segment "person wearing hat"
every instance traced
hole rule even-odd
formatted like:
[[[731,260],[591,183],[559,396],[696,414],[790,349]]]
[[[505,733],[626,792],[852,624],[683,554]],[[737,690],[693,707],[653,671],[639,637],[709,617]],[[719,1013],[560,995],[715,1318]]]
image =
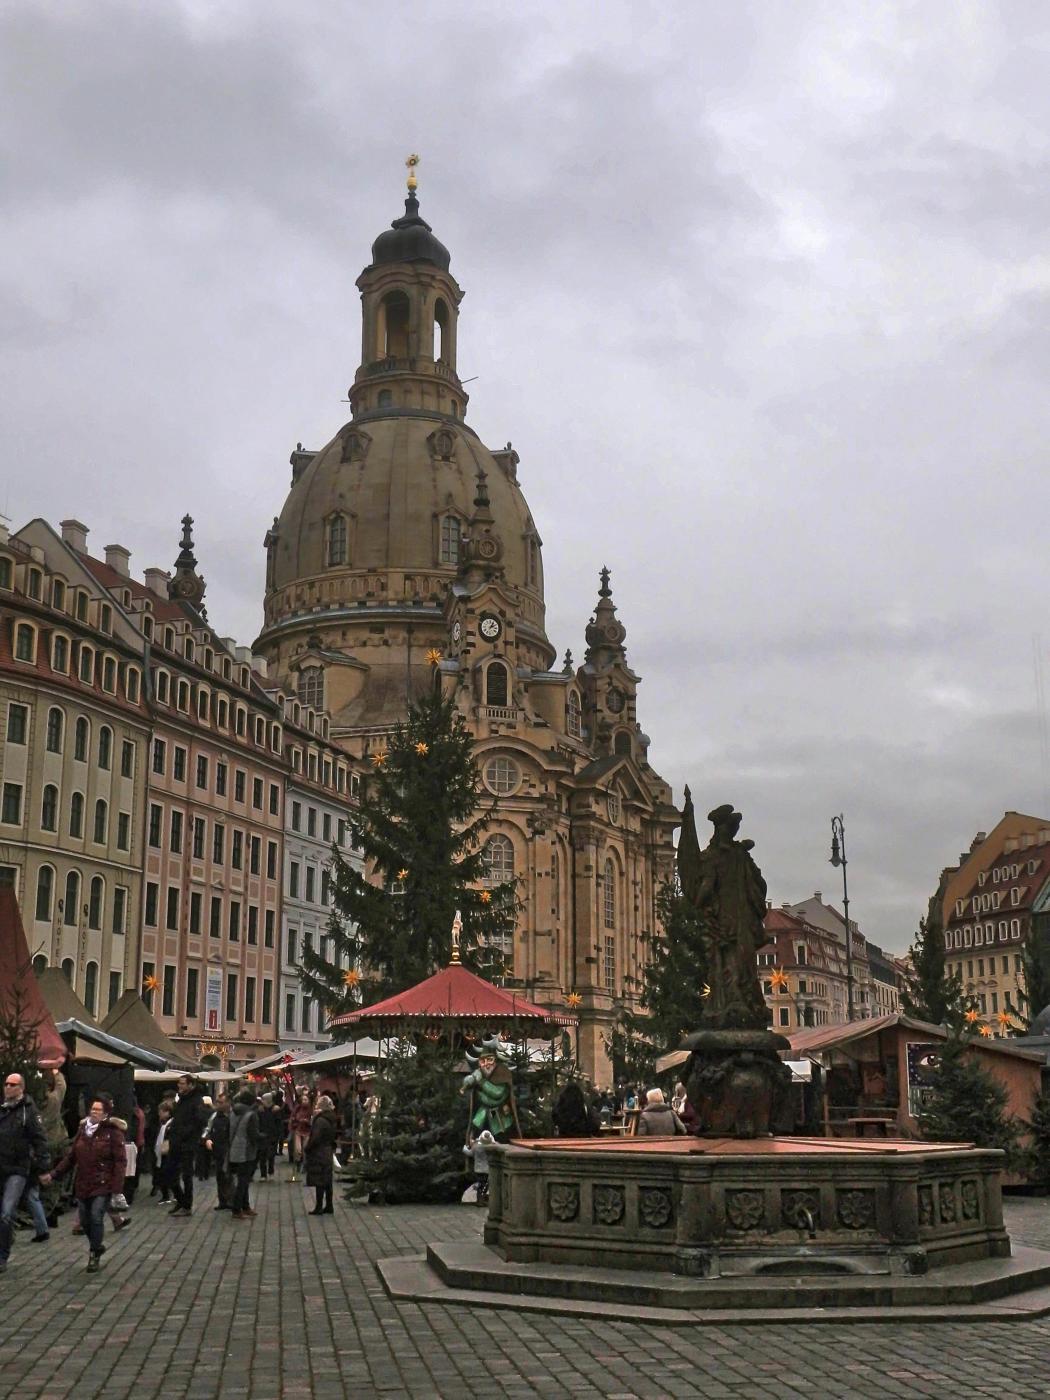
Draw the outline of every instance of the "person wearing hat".
[[[280,1109],[275,1105],[273,1092],[266,1092],[261,1095],[258,1111],[259,1135],[258,1162],[260,1182],[273,1180],[275,1173],[275,1160],[279,1147],[282,1126]]]

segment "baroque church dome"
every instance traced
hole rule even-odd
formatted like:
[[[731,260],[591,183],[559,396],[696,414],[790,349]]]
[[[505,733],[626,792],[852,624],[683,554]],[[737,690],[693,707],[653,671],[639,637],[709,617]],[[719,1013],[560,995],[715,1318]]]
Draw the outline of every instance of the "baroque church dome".
[[[267,567],[264,628],[257,645],[294,689],[301,655],[313,643],[342,653],[372,677],[360,687],[372,700],[347,700],[341,717],[333,704],[333,722],[337,729],[381,725],[387,708],[404,709],[405,676],[422,664],[421,646],[442,648],[447,638],[443,606],[466,549],[479,479],[485,483],[506,582],[521,592],[520,637],[531,650],[530,663],[545,671],[556,656],[545,634],[541,542],[517,478],[518,457],[510,445],[492,452],[463,420],[468,398],[456,368],[458,313],[463,294],[449,270],[450,256],[420,215],[414,184],[410,182],[405,214],[373,242],[372,260],[357,279],[362,305],[362,360],[348,392],[353,417],[325,447],[313,452],[298,445],[291,457],[292,485],[283,508],[266,537]]]

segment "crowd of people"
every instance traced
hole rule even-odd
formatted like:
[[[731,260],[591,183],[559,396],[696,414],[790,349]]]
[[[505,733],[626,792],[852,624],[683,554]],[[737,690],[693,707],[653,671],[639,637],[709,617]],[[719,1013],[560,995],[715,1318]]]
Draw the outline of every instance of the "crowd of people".
[[[688,1099],[683,1082],[676,1083],[670,1103],[660,1087],[643,1088],[627,1084],[617,1086],[616,1090],[587,1092],[581,1082],[573,1080],[564,1086],[553,1105],[552,1116],[556,1133],[561,1137],[586,1137],[616,1131],[643,1136],[663,1136],[697,1133],[700,1122]]]
[[[115,1233],[128,1227],[142,1171],[151,1175],[150,1197],[169,1205],[172,1218],[187,1218],[194,1212],[195,1184],[214,1176],[217,1200],[214,1209],[241,1223],[257,1216],[251,1202],[251,1184],[256,1172],[261,1185],[276,1181],[276,1163],[287,1149],[290,1179],[314,1188],[313,1215],[334,1214],[333,1192],[339,1124],[332,1097],[284,1087],[258,1094],[252,1086],[209,1098],[202,1083],[186,1073],[146,1111],[136,1100],[127,1118],[118,1115],[107,1093],[88,1094],[71,1138],[62,1115],[67,1086],[61,1073],[50,1072],[42,1108],[27,1091],[22,1074],[6,1074],[0,1113],[0,1273],[6,1272],[15,1234],[24,1214],[32,1222],[32,1243],[47,1243],[68,1198],[77,1206],[74,1232],[88,1239],[88,1272],[98,1272],[104,1252],[106,1219]]]

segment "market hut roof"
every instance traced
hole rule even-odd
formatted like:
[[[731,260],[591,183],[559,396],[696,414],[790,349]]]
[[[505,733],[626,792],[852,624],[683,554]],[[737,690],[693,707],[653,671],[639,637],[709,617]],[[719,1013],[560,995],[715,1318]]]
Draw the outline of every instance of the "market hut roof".
[[[515,990],[494,986],[457,962],[453,963],[417,985],[371,1006],[338,1015],[331,1020],[332,1027],[364,1025],[375,1022],[387,1025],[408,1021],[463,1021],[507,1024],[521,1022],[534,1026],[543,1022],[550,1028],[576,1025],[576,1018],[532,1003]]]
[[[102,1029],[133,1044],[154,1052],[164,1058],[171,1067],[196,1068],[194,1064],[169,1038],[157,1023],[137,991],[128,988],[102,1021]]]

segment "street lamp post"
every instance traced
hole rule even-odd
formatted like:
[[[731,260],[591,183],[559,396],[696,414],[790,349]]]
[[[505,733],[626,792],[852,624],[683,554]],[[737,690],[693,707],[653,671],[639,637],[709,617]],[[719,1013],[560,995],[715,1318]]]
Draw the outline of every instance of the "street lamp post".
[[[847,859],[843,815],[831,818],[832,840],[830,863],[836,867],[841,867],[843,882],[843,910],[845,923],[846,941],[847,996],[847,1021],[851,1023],[854,1018],[854,985],[851,930],[850,925],[847,874]]]

